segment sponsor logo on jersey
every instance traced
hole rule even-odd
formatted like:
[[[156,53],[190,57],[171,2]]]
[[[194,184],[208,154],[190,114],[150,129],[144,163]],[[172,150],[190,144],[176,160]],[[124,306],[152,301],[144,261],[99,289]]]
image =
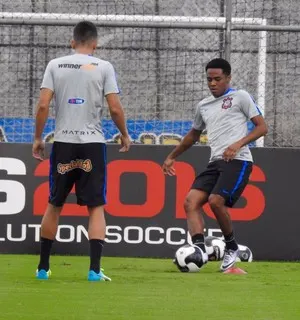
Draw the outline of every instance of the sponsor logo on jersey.
[[[83,64],[74,64],[70,63],[58,64],[58,68],[71,69],[80,70],[78,69],[89,70],[95,70],[98,65],[98,63],[92,62],[94,63],[87,64],[81,65]]]
[[[66,63],[64,64],[58,64],[58,68],[62,68],[75,69],[80,69],[82,65],[80,64],[74,64]]]
[[[98,64],[96,63],[92,63],[88,64],[82,65],[80,69],[83,70],[88,71],[92,71],[96,69],[97,69]]]
[[[222,109],[226,109],[224,110],[231,108],[232,106],[232,102],[233,98],[232,97],[228,97],[224,99],[223,100]]]
[[[94,130],[85,131],[83,130],[62,130],[62,134],[69,135],[81,135],[79,136],[88,135],[96,135],[96,131]]]
[[[83,160],[81,159],[75,159],[77,160],[73,160],[69,163],[64,164],[60,163],[57,166],[57,172],[63,175],[64,174],[75,169],[81,169],[86,172],[90,172],[92,169],[92,163],[90,159]]]
[[[78,105],[79,104],[83,104],[85,100],[80,98],[70,98],[68,101],[69,104],[74,104]]]

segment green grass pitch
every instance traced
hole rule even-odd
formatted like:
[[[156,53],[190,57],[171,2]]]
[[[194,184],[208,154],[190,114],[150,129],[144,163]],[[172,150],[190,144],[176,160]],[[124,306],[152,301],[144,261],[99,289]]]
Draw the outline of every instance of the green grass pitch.
[[[19,255],[0,255],[0,319],[7,320],[63,320],[107,320],[136,320],[161,319],[165,320],[174,319],[194,320],[208,319],[233,320],[237,319],[250,320],[271,320],[300,319],[300,267],[298,263],[268,263],[264,262],[242,263],[238,265],[249,273],[245,275],[225,275],[218,272],[219,263],[209,263],[198,274],[190,274],[180,273],[170,260],[156,259],[121,258],[103,258],[103,266],[107,275],[112,278],[112,282],[90,283],[86,280],[88,261],[88,257],[53,256],[51,261],[52,277],[47,281],[36,280],[34,276],[37,260],[37,256]]]

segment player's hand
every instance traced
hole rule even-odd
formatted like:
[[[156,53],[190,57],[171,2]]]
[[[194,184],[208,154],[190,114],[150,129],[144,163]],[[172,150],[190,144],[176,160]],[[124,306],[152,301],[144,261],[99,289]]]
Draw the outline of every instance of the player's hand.
[[[240,149],[243,146],[238,142],[237,142],[227,147],[223,154],[223,159],[228,162],[229,161],[234,159],[237,153]]]
[[[33,157],[37,159],[42,161],[44,159],[45,151],[45,143],[41,140],[43,139],[35,139],[33,145],[32,149],[32,153]]]
[[[121,146],[122,146],[120,150],[118,151],[121,152],[128,152],[130,148],[131,142],[129,136],[125,136],[121,135],[120,137],[121,141]]]
[[[174,176],[176,173],[174,166],[174,164],[175,160],[170,158],[167,158],[164,162],[162,168],[164,173],[169,175],[170,176]]]

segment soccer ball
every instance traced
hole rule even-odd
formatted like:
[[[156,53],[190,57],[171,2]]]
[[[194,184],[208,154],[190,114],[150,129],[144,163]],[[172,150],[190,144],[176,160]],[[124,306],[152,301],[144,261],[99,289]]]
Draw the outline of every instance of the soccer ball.
[[[216,237],[210,236],[209,236],[205,238],[205,246],[209,261],[219,261],[223,259],[225,250],[225,242],[221,239]],[[236,260],[238,262],[252,262],[253,260],[253,254],[249,247],[242,245],[238,244],[239,250],[239,254]]]
[[[181,247],[176,251],[175,256],[174,262],[178,268],[181,272],[197,272],[200,270],[204,263],[203,252],[199,247],[192,245],[187,244]]]
[[[225,242],[221,239],[216,237],[210,236],[209,236],[205,238],[205,245],[206,251],[208,255],[208,260],[211,261],[219,261],[223,259],[225,251]]]
[[[242,245],[238,245],[239,249],[239,254],[236,261],[239,262],[252,262],[253,260],[253,256],[252,252],[249,247]]]

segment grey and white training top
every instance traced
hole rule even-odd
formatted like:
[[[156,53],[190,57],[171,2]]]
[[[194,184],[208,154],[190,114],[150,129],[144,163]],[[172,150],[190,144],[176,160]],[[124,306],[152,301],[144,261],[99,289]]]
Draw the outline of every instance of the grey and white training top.
[[[223,96],[216,98],[211,96],[202,100],[197,106],[196,113],[193,125],[193,129],[200,130],[207,129],[208,141],[211,148],[211,153],[210,162],[224,158],[222,157],[223,153],[228,146],[240,140],[248,134],[247,122],[255,116],[261,115],[261,113],[250,94],[244,90],[229,89]],[[240,149],[235,158],[235,159],[249,161],[253,161],[249,146],[245,146]]]
[[[110,93],[119,93],[118,87],[113,66],[108,62],[89,55],[79,54],[75,54],[51,60],[46,69],[41,87],[50,89],[54,92],[55,106],[55,126],[54,141],[73,143],[78,143],[105,142],[105,140],[101,125],[101,117],[104,106],[104,97]]]

